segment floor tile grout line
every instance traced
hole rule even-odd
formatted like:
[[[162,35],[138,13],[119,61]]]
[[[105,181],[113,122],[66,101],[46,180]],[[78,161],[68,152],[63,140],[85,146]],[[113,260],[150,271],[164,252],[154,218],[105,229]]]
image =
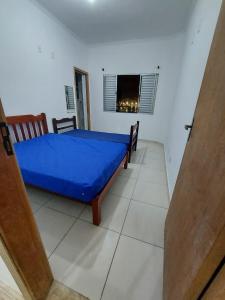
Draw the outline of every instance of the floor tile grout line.
[[[33,213],[34,215],[38,212],[44,207],[45,207],[45,205],[50,201],[48,200],[45,202]],[[30,205],[32,201],[30,197],[28,197],[29,199]],[[37,204],[38,203],[33,200],[33,202],[36,202],[33,204]]]
[[[117,231],[106,227],[101,225],[98,225],[98,227],[112,232],[115,233],[119,234],[121,233]],[[91,225],[93,225],[93,222],[91,221],[86,220],[81,218],[79,218],[79,222],[80,221],[87,223]]]
[[[121,235],[124,236],[131,238],[144,243],[152,246],[157,247],[161,249],[165,249],[163,247],[153,244],[150,243],[136,238],[130,236],[123,233],[123,229],[122,227]],[[136,200],[133,199],[134,192],[137,185],[137,181],[140,179],[138,177],[132,194],[130,201],[129,207],[130,209],[131,202]],[[147,205],[153,206],[155,205],[151,205],[149,204]],[[124,221],[123,228],[125,223]],[[143,165],[143,163],[140,164]],[[164,208],[163,208],[163,209],[167,210]],[[138,202],[137,200],[136,202]],[[142,203],[144,203],[143,201]],[[126,216],[127,218],[127,215]],[[126,218],[125,219],[126,221]]]
[[[146,205],[155,207],[160,208],[166,210],[168,210],[168,206],[167,208],[165,207],[154,204],[149,203],[139,200],[133,199],[132,197],[131,201],[138,202],[139,203],[146,204]]]
[[[116,194],[113,192],[109,191],[109,194],[119,197],[120,197],[130,200],[131,197],[127,197]]]
[[[131,236],[123,233],[120,235],[123,236],[127,237],[131,239],[133,239],[137,241],[141,242],[145,244],[150,245],[154,247],[156,247],[164,250],[164,247],[151,243],[137,238]]]
[[[147,150],[146,146],[144,152],[144,153],[142,157],[142,159],[140,164],[143,165],[144,158]]]
[[[56,212],[64,215],[65,216],[72,218],[78,218],[79,217],[81,213],[82,211],[83,213],[84,208],[81,209],[81,212],[80,212],[79,212],[77,216],[71,215],[68,214],[52,207],[44,206],[47,208]]]
[[[57,249],[66,237],[72,228],[76,223],[76,222],[80,219],[76,218],[75,219],[71,225],[60,240],[57,244],[53,251],[52,251],[48,257],[48,260],[50,260],[50,259],[53,254]]]
[[[100,300],[102,300],[102,299],[104,292],[108,279],[110,273],[114,260],[116,254],[120,239],[121,239],[122,233],[126,220],[130,206],[131,202],[131,198],[130,199],[126,212],[122,226],[120,231],[119,236],[115,250],[112,258],[111,263],[109,267],[105,281],[101,294]],[[135,182],[132,194],[131,196],[132,197],[137,183],[137,179],[135,179]]]
[[[114,261],[114,256],[115,258],[116,253],[119,243],[121,237],[120,233],[118,239],[118,240],[114,251],[110,265],[107,273],[106,277],[101,293],[100,300],[102,300],[103,294],[106,286],[110,271],[111,271],[111,268]]]
[[[75,219],[74,221],[64,235],[52,252],[49,256],[48,258],[49,260],[52,255],[60,245],[63,241],[65,238],[69,233],[72,228],[80,219],[79,219],[83,212],[85,208],[85,207],[81,210],[80,214],[76,217],[72,217]]]

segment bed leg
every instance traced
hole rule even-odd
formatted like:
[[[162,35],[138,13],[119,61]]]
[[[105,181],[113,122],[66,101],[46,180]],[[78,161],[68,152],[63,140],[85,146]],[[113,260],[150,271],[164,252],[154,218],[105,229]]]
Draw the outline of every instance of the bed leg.
[[[130,155],[129,152],[126,156],[126,159],[124,165],[124,169],[127,169],[128,167],[128,163],[130,159]]]
[[[101,202],[99,198],[98,198],[92,202],[92,210],[93,224],[97,226],[99,226],[101,222]]]
[[[131,161],[131,156],[132,150],[129,150],[128,155],[128,163],[132,162]]]

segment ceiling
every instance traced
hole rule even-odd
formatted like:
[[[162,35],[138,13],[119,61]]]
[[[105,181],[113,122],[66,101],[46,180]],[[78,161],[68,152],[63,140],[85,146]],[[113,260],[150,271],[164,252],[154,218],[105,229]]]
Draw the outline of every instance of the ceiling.
[[[37,0],[41,4],[69,28],[82,40],[87,43],[94,43],[111,42],[124,40],[143,39],[160,36],[170,35],[184,30],[193,0]]]

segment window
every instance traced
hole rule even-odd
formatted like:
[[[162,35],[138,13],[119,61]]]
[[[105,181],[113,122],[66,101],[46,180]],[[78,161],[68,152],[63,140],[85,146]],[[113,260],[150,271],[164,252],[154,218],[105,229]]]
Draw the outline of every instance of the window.
[[[71,86],[65,86],[65,90],[66,102],[67,110],[70,111],[72,110],[73,111],[75,110],[74,97],[73,87]]]
[[[110,111],[126,113],[144,113],[153,114],[154,112],[155,102],[158,83],[159,74],[155,73],[151,74],[131,75],[104,75],[103,83],[104,89],[104,111]]]
[[[140,75],[118,75],[117,78],[117,107],[116,111],[118,112],[122,112],[137,113],[138,111],[138,106],[140,90]]]

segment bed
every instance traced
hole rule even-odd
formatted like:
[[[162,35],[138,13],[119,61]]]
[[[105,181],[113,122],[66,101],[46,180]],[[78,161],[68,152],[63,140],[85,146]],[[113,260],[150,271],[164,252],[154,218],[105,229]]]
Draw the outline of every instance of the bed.
[[[53,133],[49,133],[45,114],[41,114],[37,116],[29,115],[7,117],[7,121],[14,144],[14,148],[24,181],[26,184],[91,205],[93,216],[93,224],[99,225],[101,221],[101,204],[107,192],[111,188],[112,184],[123,168],[127,168],[128,158],[128,154],[126,146],[121,143],[115,143],[107,141],[100,141],[93,139],[87,139],[71,136],[73,135],[60,135]]]
[[[100,140],[101,141],[108,141],[112,142],[125,144],[128,150],[128,156],[129,154],[128,160],[130,163],[131,159],[132,151],[136,151],[137,147],[139,127],[139,121],[134,125],[131,126],[130,130],[130,134],[120,134],[104,132],[85,130],[78,129],[77,126],[76,118],[74,115],[72,118],[68,118],[58,119],[54,118],[52,119],[53,129],[55,133],[63,133],[63,134],[75,136],[80,138]]]

